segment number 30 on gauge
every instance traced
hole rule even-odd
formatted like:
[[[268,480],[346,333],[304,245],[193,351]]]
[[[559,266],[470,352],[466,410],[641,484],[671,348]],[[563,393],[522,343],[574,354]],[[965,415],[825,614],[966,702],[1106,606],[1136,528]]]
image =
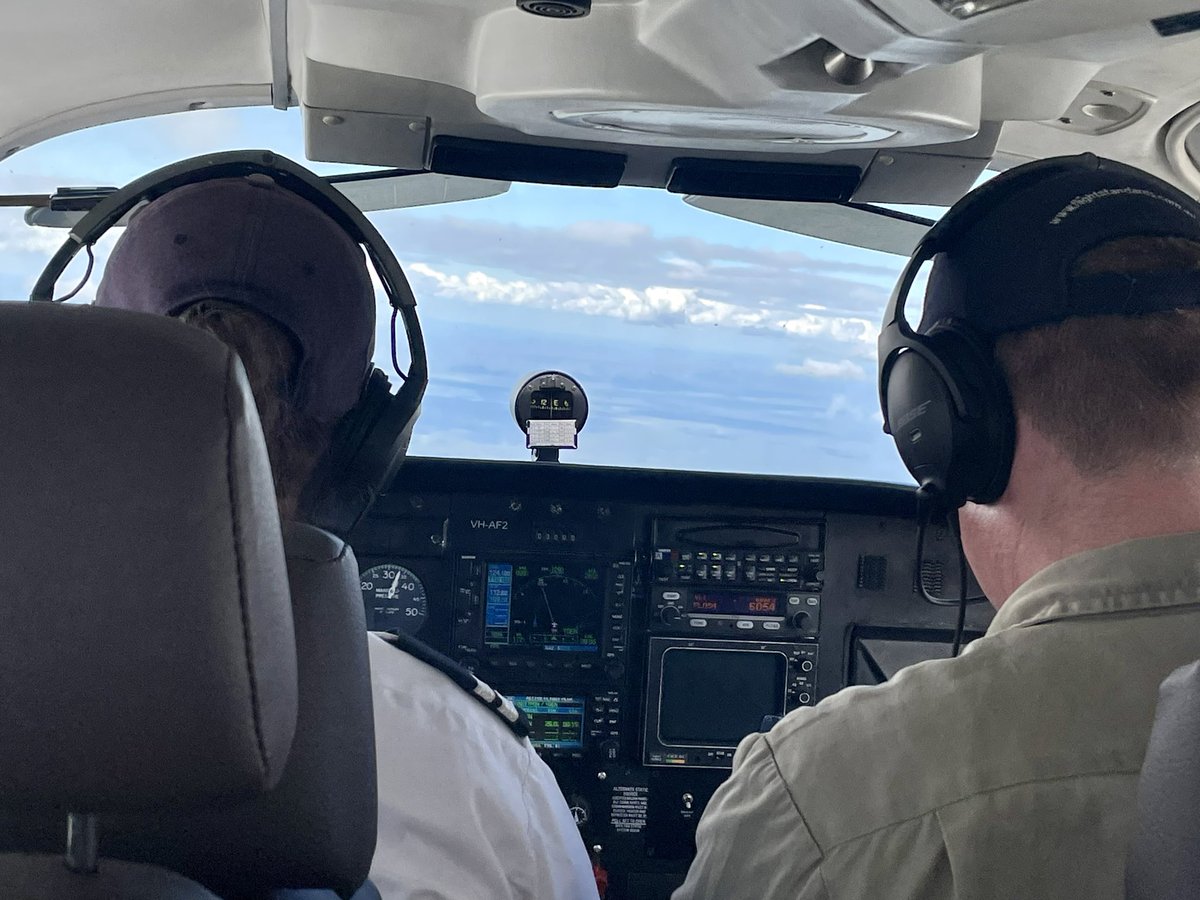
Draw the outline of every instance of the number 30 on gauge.
[[[372,567],[360,573],[361,587],[368,628],[377,631],[400,631],[414,635],[425,622],[427,615],[427,599],[424,586],[411,570],[400,565],[386,564]]]

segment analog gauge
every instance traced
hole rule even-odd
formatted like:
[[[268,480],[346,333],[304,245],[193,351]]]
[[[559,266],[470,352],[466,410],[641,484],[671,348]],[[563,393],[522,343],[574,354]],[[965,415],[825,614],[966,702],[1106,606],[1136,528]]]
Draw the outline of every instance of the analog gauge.
[[[372,567],[362,572],[360,576],[361,586],[368,628],[377,631],[398,631],[414,635],[425,622],[428,613],[426,592],[423,584],[408,568],[393,564],[385,564]]]

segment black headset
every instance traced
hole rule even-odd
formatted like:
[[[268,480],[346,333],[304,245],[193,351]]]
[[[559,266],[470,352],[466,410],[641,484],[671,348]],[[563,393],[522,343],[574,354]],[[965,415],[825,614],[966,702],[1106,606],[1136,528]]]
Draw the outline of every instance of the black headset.
[[[951,320],[937,324],[926,334],[915,333],[903,314],[907,296],[922,267],[938,254],[950,250],[1011,191],[1021,190],[1058,174],[1099,165],[1097,157],[1087,155],[1024,165],[994,178],[959,202],[925,235],[915,249],[889,300],[878,342],[878,385],[885,432],[892,435],[902,460],[919,485],[919,495],[945,511],[958,510],[967,500],[987,504],[1001,497],[1009,480],[1015,444],[1014,412],[1007,382],[993,351],[993,342],[966,322]]]
[[[366,252],[392,308],[392,359],[402,383],[394,395],[387,374],[369,363],[358,402],[337,422],[330,449],[300,500],[307,519],[344,537],[351,531],[378,494],[386,489],[404,459],[428,380],[427,361],[413,293],[401,267],[379,232],[346,196],[303,167],[268,150],[226,152],[201,156],[168,165],[138,179],[104,198],[72,228],[62,247],[54,254],[32,289],[30,301],[54,301],[54,285],[81,248],[92,258],[92,246],[110,228],[141,203],[151,201],[179,187],[203,181],[260,174],[314,204],[338,224]],[[396,355],[396,317],[403,321],[410,357],[408,373],[401,372]]]

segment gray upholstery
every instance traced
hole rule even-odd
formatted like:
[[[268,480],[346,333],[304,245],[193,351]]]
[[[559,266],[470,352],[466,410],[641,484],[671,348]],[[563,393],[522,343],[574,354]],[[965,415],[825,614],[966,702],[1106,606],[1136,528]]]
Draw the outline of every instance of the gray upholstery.
[[[1128,900],[1192,900],[1200,896],[1200,661],[1176,670],[1162,684],[1152,732],[1139,783],[1138,802],[1138,830],[1130,851],[1126,875]]]
[[[347,898],[366,881],[375,847],[377,815],[374,733],[366,634],[357,563],[348,545],[331,534],[310,526],[286,523],[284,535],[296,633],[299,674],[299,710],[296,735],[282,779],[274,791],[238,807],[189,814],[109,817],[101,822],[102,844],[107,854],[166,865],[202,883],[228,900],[266,897],[276,888],[331,888]]]
[[[193,805],[253,795],[277,783],[287,759],[296,717],[296,667],[289,595],[272,481],[255,409],[239,360],[224,345],[202,332],[165,318],[85,307],[0,303],[0,549],[0,803],[11,810],[44,807],[90,812]]]
[[[0,896],[8,900],[46,900],[50,898],[69,898],[73,900],[202,900],[218,900],[209,891],[179,875],[158,867],[107,860],[102,861],[99,871],[85,876],[73,874],[63,864],[62,857],[56,855],[0,854]]]

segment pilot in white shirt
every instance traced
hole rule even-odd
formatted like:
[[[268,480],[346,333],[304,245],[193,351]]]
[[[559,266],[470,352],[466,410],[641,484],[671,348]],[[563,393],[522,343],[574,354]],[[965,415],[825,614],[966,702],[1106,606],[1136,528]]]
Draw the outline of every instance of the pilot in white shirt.
[[[372,634],[369,638],[379,779],[379,833],[371,878],[384,897],[458,900],[522,898],[569,900],[598,897],[590,861],[577,828],[552,773],[526,737],[520,736],[499,708],[490,708],[432,665],[389,643],[390,635]],[[512,712],[511,704],[496,695],[492,703],[503,703]]]
[[[97,304],[176,316],[219,337],[239,352],[258,406],[274,475],[281,517],[308,522],[302,495],[340,420],[358,400],[374,347],[375,300],[362,249],[319,208],[262,176],[213,180],[177,188],[146,206],[131,221],[111,255],[97,293]],[[516,735],[510,722],[437,669],[375,636],[369,638],[379,778],[379,827],[372,876],[384,898],[468,900],[572,900],[598,897],[591,863],[559,787],[527,738]],[[509,703],[503,711],[517,718]]]

